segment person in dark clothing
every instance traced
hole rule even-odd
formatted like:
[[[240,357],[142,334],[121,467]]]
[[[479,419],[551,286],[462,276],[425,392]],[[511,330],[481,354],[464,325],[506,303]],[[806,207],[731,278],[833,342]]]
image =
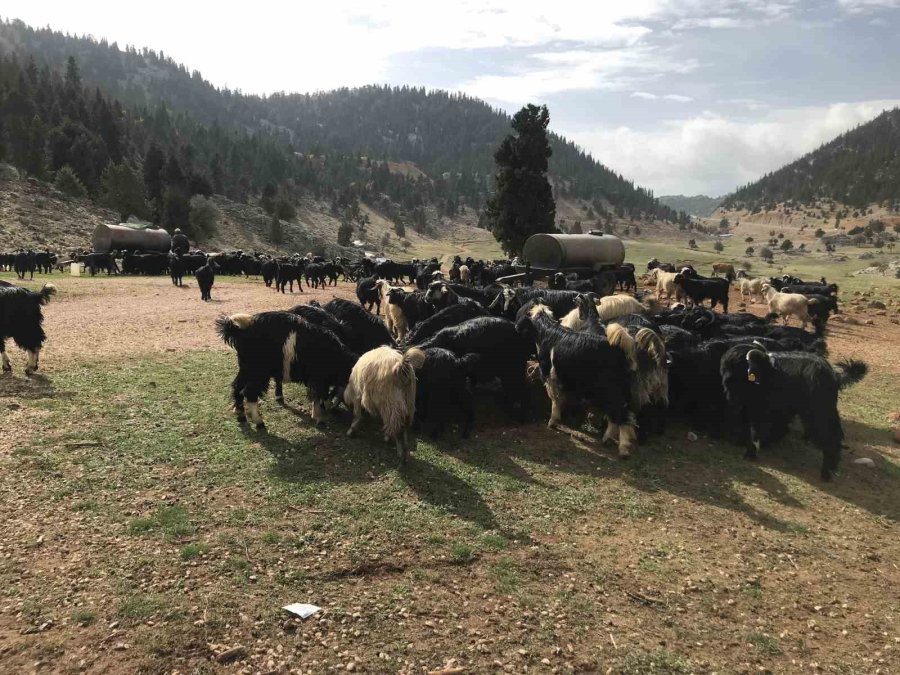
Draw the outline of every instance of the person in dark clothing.
[[[171,243],[171,249],[174,253],[183,255],[188,253],[190,246],[187,236],[183,234],[181,230],[176,228]]]

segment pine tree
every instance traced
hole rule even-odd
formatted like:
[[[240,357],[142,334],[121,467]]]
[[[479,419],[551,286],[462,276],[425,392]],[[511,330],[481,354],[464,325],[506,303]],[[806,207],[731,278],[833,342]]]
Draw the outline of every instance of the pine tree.
[[[81,198],[87,196],[87,190],[71,167],[67,165],[60,168],[56,173],[54,183],[57,188],[64,193],[70,196]]]
[[[144,195],[144,186],[141,178],[137,171],[127,164],[114,164],[110,163],[105,170],[101,178],[101,198],[104,204],[118,211],[121,220],[126,221],[130,215],[141,219],[149,218],[149,210]]]
[[[547,177],[548,161],[552,153],[547,137],[547,127],[549,123],[549,113],[546,106],[538,107],[529,103],[514,116],[512,124],[514,132],[505,138],[495,153],[496,168],[496,191],[487,204],[487,216],[491,231],[507,253],[511,255],[520,254],[528,237],[539,232],[555,232],[555,205],[551,187]]]

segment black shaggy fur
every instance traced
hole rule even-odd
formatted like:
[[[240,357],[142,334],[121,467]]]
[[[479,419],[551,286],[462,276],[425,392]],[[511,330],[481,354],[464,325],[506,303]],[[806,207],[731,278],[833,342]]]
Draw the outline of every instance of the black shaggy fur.
[[[217,269],[216,263],[210,258],[205,265],[199,268],[194,274],[201,292],[201,300],[206,301],[211,301],[211,290],[214,284],[215,276]]]
[[[270,380],[274,379],[277,386],[285,380],[305,384],[314,407],[314,419],[320,422],[324,401],[332,395],[339,395],[348,382],[351,371],[359,356],[352,352],[330,331],[291,313],[274,311],[260,313],[251,317],[220,317],[216,322],[216,329],[221,338],[237,352],[239,371],[232,384],[232,394],[238,421],[243,424],[247,421],[244,402],[256,404],[268,388]],[[292,336],[294,341],[294,358],[285,364],[285,345]],[[257,428],[265,428],[261,416],[256,422]]]
[[[542,377],[546,385],[552,378],[559,392],[558,401],[553,405],[562,407],[563,401],[568,399],[593,405],[615,425],[629,425],[634,423],[629,405],[631,394],[631,375],[625,352],[609,343],[606,337],[586,332],[576,332],[563,328],[545,312],[537,311],[534,316],[524,316],[517,322],[516,329],[533,341],[537,348]],[[551,418],[551,423],[558,421]],[[560,415],[565,411],[559,410]]]
[[[17,346],[24,350],[34,353],[34,367],[27,366],[25,372],[30,375],[33,371],[38,369],[37,355],[41,349],[46,338],[42,325],[43,321],[42,307],[56,291],[54,285],[46,284],[40,291],[34,292],[15,286],[0,286],[0,356],[3,371],[11,370],[5,351],[6,338],[11,338]]]
[[[426,357],[423,367],[417,372],[416,418],[423,425],[430,428],[431,437],[438,437],[455,418],[459,418],[461,438],[468,438],[474,425],[474,407],[472,393],[468,383],[468,378],[474,376],[479,359],[478,354],[469,354],[459,357],[449,350],[435,347],[424,350]]]
[[[855,359],[837,363],[837,371],[821,356],[799,352],[771,353],[751,345],[734,347],[725,354],[721,363],[722,384],[730,405],[747,422],[750,442],[746,456],[755,459],[759,450],[784,436],[788,430],[788,424],[794,416],[800,416],[805,434],[823,453],[821,480],[830,480],[838,468],[843,438],[843,432],[837,408],[838,391],[860,380],[868,373],[866,364]]]
[[[432,316],[420,322],[406,336],[406,345],[419,345],[442,329],[452,326],[456,326],[469,319],[486,315],[488,311],[476,302],[464,302],[451,305],[437,312]]]
[[[477,317],[455,326],[444,328],[418,346],[424,349],[438,347],[450,350],[460,357],[470,354],[476,354],[480,357],[477,379],[486,381],[498,378],[501,382],[508,410],[518,404],[520,420],[526,420],[530,407],[530,400],[526,380],[526,363],[532,348],[527,338],[519,334],[511,321],[497,317]]]
[[[380,317],[373,315],[357,304],[347,300],[335,298],[322,307],[344,325],[347,339],[347,346],[358,354],[362,354],[382,345],[388,345],[395,346],[395,342]]]
[[[709,299],[711,303],[711,308],[715,308],[716,304],[721,303],[723,311],[727,313],[729,300],[728,294],[730,285],[727,279],[705,279],[697,278],[691,274],[679,273],[674,279],[674,283],[682,288],[690,300],[700,306],[704,300]]]
[[[365,307],[367,311],[371,312],[374,305],[376,315],[380,314],[381,304],[381,299],[380,294],[376,285],[377,279],[374,275],[368,277],[360,278],[357,283],[356,292],[357,297],[361,306]]]

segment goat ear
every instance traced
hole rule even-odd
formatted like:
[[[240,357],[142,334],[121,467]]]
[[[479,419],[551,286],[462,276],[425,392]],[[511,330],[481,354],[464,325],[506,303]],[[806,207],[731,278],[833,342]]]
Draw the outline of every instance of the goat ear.
[[[447,294],[449,290],[446,286],[442,286],[442,294]]]

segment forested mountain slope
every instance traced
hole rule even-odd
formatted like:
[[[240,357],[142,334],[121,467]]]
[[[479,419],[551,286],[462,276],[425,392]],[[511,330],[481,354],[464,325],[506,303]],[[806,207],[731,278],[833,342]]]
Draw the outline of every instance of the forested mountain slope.
[[[84,99],[95,99],[92,87],[97,87],[123,125],[140,119],[140,133],[126,135],[131,143],[129,159],[141,162],[154,142],[211,184],[212,189],[240,202],[272,185],[289,201],[295,188],[332,200],[338,213],[357,198],[371,204],[389,218],[422,227],[427,205],[436,206],[439,214],[454,214],[463,204],[479,211],[492,187],[494,149],[509,129],[509,116],[479,100],[456,94],[410,87],[393,88],[374,86],[312,94],[279,94],[263,97],[213,87],[198,73],[153,50],[126,48],[85,37],[68,36],[48,29],[35,30],[18,21],[0,22],[0,54],[30,74],[32,87],[61,77],[71,57],[75,57],[81,83],[91,88]],[[558,197],[578,197],[593,204],[595,211],[675,220],[677,213],[657,201],[650,192],[621,177],[555,134],[549,171]],[[79,175],[90,190],[96,189],[101,168]],[[424,173],[391,171],[396,163],[411,163]],[[7,92],[18,87],[6,77]],[[46,170],[58,170],[52,160]]]
[[[777,203],[794,202],[809,204],[825,199],[857,209],[876,203],[891,210],[900,207],[900,107],[884,112],[873,120],[841,135],[812,152],[751,184],[741,187],[723,201],[723,208],[731,210],[745,209],[751,212],[771,210]]]

